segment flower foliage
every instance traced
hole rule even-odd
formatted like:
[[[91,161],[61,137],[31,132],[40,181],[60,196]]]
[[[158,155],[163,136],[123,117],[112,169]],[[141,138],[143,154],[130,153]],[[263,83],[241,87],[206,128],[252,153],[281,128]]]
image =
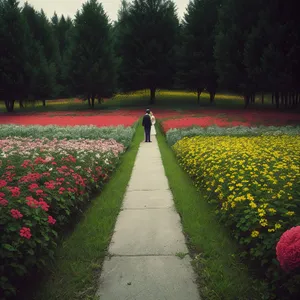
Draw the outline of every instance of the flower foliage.
[[[272,126],[247,127],[243,126],[233,127],[220,127],[216,126],[202,127],[191,127],[178,129],[176,128],[168,130],[166,134],[167,141],[170,146],[172,146],[178,141],[185,137],[202,136],[260,136],[262,135],[267,136],[272,135],[276,136],[285,135],[294,135],[292,136],[300,135],[300,126],[284,126],[280,127]]]
[[[300,202],[299,198],[300,186],[300,136],[292,136],[282,135],[276,136],[238,137],[224,136],[208,137],[198,136],[190,138],[186,137],[176,143],[173,148],[181,165],[188,173],[194,181],[196,186],[206,190],[208,201],[216,206],[216,215],[232,230],[234,236],[252,257],[257,259],[264,265],[271,266],[275,256],[275,246],[282,233],[293,225],[300,224],[299,213]]]
[[[1,269],[0,287],[7,295],[13,293],[16,281],[30,271],[33,266],[42,267],[47,259],[53,256],[56,245],[55,241],[60,229],[70,221],[73,213],[80,211],[89,200],[92,193],[100,190],[110,177],[111,173],[116,168],[120,155],[125,151],[125,146],[112,139],[107,140],[101,139],[93,139],[63,140],[42,138],[38,139],[16,137],[0,139],[0,214],[1,246],[0,253]]]
[[[113,139],[127,147],[129,146],[132,139],[135,130],[131,127],[117,126],[102,127],[92,126],[70,126],[64,127],[52,125],[46,126],[30,126],[8,125],[0,125],[0,138],[6,138],[11,136],[18,137],[29,137],[39,139],[41,136],[45,138],[52,139],[56,138],[60,140],[64,139],[68,140],[73,139],[86,139],[90,140],[107,139]]]

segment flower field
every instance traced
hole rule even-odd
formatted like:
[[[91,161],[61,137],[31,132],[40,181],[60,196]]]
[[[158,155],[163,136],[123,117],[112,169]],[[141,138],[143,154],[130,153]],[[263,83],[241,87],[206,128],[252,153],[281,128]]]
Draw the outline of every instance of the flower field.
[[[226,128],[242,126],[246,127],[255,126],[277,126],[296,125],[300,125],[300,119],[298,114],[289,113],[259,112],[248,112],[228,110],[216,110],[212,111],[206,110],[187,111],[182,115],[172,115],[170,114],[163,117],[167,118],[161,122],[163,132],[166,133],[171,129],[177,128],[200,127],[204,128],[214,126]]]
[[[202,190],[206,190],[206,199],[215,206],[217,216],[227,226],[231,229],[233,235],[244,248],[246,254],[257,260],[273,275],[278,273],[278,263],[276,259],[276,244],[283,232],[296,225],[300,225],[300,135],[281,135],[239,136],[222,135],[216,136],[193,136],[180,139],[172,146],[180,164],[192,178],[196,186]],[[299,266],[300,260],[289,262],[290,268]]]
[[[0,149],[0,210],[1,248],[0,253],[1,269],[0,287],[7,295],[13,294],[19,280],[34,267],[43,268],[48,258],[53,256],[57,238],[61,231],[72,219],[73,214],[82,210],[90,200],[93,193],[101,190],[117,166],[121,155],[129,144],[133,136],[134,129],[130,127],[104,128],[91,127],[80,130],[80,127],[73,128],[43,127],[44,131],[39,131],[40,127],[27,127],[11,125],[1,126]],[[82,137],[86,132],[86,138]],[[114,139],[114,135],[119,137]]]

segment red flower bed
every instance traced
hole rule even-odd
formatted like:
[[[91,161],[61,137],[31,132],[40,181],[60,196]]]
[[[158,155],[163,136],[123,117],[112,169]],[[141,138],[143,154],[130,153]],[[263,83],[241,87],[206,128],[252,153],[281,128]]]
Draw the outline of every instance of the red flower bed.
[[[0,117],[0,124],[7,124],[30,125],[53,125],[64,126],[87,125],[94,125],[99,127],[108,126],[115,126],[122,125],[126,127],[131,126],[137,121],[137,117],[131,116],[102,115],[94,116],[57,116],[52,117],[45,115],[5,115]]]
[[[235,121],[227,121],[223,119],[212,117],[207,116],[205,117],[201,117],[197,118],[195,117],[176,119],[172,119],[165,121],[162,125],[164,132],[166,132],[171,129],[174,128],[181,128],[195,126],[206,127],[214,125],[216,125],[220,127],[231,127],[243,125],[244,126],[250,126],[250,124],[245,122]]]

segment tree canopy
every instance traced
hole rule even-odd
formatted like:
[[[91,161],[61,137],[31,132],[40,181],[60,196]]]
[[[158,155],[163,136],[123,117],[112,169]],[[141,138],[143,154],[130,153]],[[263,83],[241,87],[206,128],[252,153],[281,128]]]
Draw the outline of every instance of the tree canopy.
[[[124,1],[120,12],[117,26],[118,30],[118,54],[122,57],[119,71],[120,73],[120,86],[122,90],[129,91],[140,89],[150,89],[150,103],[153,104],[155,100],[155,93],[157,88],[168,88],[172,87],[174,72],[175,74],[175,46],[177,42],[179,23],[176,13],[175,5],[172,1],[166,0],[136,0],[131,3],[127,3]]]
[[[297,15],[296,1],[290,0],[284,2],[277,0],[191,0],[182,21],[178,20],[175,1],[167,0],[122,0],[117,21],[111,24],[100,2],[96,0],[90,0],[84,3],[73,19],[55,14],[49,20],[43,11],[37,11],[27,3],[21,7],[17,0],[0,0],[0,100],[5,102],[7,111],[13,111],[15,101],[20,101],[20,106],[29,101],[43,101],[45,106],[47,98],[80,96],[87,100],[92,107],[95,99],[110,97],[116,92],[129,92],[142,89],[150,89],[150,103],[154,104],[157,89],[180,89],[196,91],[199,99],[203,89],[210,93],[212,103],[217,91],[229,91],[244,96],[246,107],[252,104],[259,92],[263,103],[265,94],[272,94],[272,100],[277,107],[296,107],[300,101],[300,91],[298,85],[300,77],[300,21]]]

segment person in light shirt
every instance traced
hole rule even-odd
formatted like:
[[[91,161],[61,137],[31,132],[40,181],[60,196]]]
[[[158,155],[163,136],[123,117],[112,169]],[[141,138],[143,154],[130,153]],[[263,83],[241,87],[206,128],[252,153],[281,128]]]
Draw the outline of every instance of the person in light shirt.
[[[152,112],[153,111],[150,111],[150,115],[152,126],[151,131],[151,135],[156,135],[156,131],[155,127],[156,119]]]

